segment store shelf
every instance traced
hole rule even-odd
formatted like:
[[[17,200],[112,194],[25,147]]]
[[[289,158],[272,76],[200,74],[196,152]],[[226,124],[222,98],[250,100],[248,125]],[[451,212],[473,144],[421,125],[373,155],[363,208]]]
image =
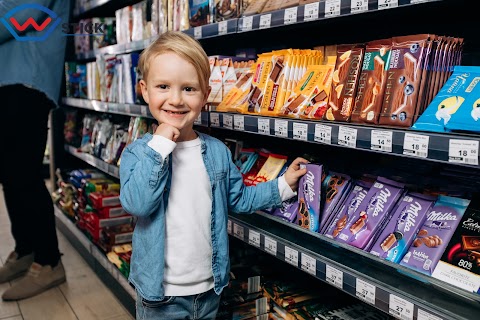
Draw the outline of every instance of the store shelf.
[[[102,160],[97,158],[90,154],[80,152],[74,147],[65,144],[65,151],[70,154],[80,159],[94,167],[114,177],[119,178],[119,167],[115,166],[116,165],[109,164]]]
[[[188,34],[196,39],[202,39],[232,34],[237,32],[238,19],[232,19],[224,21],[210,24],[209,24],[185,30],[184,33]]]
[[[375,152],[385,153],[434,161],[457,164],[470,167],[479,168],[479,151],[480,137],[474,135],[444,134],[415,131],[407,129],[380,127],[325,121],[312,121],[297,119],[271,118],[260,116],[210,112],[210,126],[225,129],[255,133],[302,141],[306,141]],[[469,150],[471,156],[466,158],[458,157],[458,147],[462,143],[473,146]]]
[[[111,290],[129,311],[133,316],[135,313],[135,303],[136,295],[135,290],[129,283],[125,277],[107,258],[104,253],[97,248],[74,224],[71,220],[70,221],[58,207],[55,207],[54,212],[55,212],[56,224],[59,230],[66,236],[73,246],[82,256],[96,274]]]
[[[385,312],[402,319],[477,319],[480,312],[480,296],[455,287],[388,261],[382,260],[361,250],[336,242],[322,235],[308,231],[294,224],[289,223],[267,214],[261,212],[251,215],[230,215],[228,223],[228,233],[233,236],[290,264],[372,305]]]

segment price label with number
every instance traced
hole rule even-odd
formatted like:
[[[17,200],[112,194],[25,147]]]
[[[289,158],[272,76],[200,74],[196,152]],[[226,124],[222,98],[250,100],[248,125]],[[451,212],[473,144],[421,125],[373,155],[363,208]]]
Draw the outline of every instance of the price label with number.
[[[356,281],[356,296],[365,301],[371,304],[375,305],[375,293],[376,287],[373,285],[362,280],[357,278]]]
[[[249,230],[249,244],[255,246],[259,248],[260,246],[260,233],[253,230]]]
[[[308,140],[307,136],[308,132],[308,124],[304,123],[298,123],[294,122],[293,125],[293,139],[301,140],[306,141]]]
[[[275,119],[275,136],[284,137],[288,137],[288,122],[287,120],[283,120]]]
[[[220,127],[220,118],[218,113],[210,113],[210,122],[212,127]]]
[[[265,251],[275,256],[276,256],[277,252],[277,242],[271,238],[267,236],[265,236],[265,243],[264,245]]]
[[[291,7],[293,8],[289,8],[285,9],[284,16],[284,24],[289,24],[296,23],[297,21],[297,15],[298,7]]]
[[[202,28],[201,26],[199,27],[195,27],[194,30],[194,37],[195,39],[199,39],[202,38]]]
[[[389,313],[400,319],[405,320],[409,320],[413,319],[413,317],[414,305],[411,303],[395,295],[391,294],[390,293],[389,300]]]
[[[227,34],[228,30],[228,22],[226,21],[222,21],[218,23],[218,33],[219,35],[223,35]]]
[[[248,31],[252,30],[253,24],[253,16],[248,16],[243,18],[243,26],[242,31]]]
[[[227,230],[229,234],[232,234],[232,221],[230,220],[228,220]]]
[[[223,126],[224,128],[233,129],[233,119],[232,115],[224,114],[223,117]]]
[[[298,267],[298,251],[291,248],[287,246],[285,246],[285,261],[293,265]]]
[[[479,165],[479,141],[450,139],[449,142],[449,162],[458,163],[462,163],[475,165]]]
[[[315,276],[316,276],[316,259],[304,253],[301,253],[301,268],[302,270]]]
[[[331,17],[340,16],[341,0],[326,0],[325,3],[325,16],[326,18]]]
[[[199,125],[201,124],[201,112],[196,119],[195,118],[194,124]]]
[[[343,289],[343,272],[331,266],[327,265],[326,266],[326,281],[335,286],[341,289]]]
[[[421,309],[418,309],[417,320],[442,320],[442,318],[436,316],[431,314],[428,312]]]
[[[328,144],[331,144],[332,128],[332,127],[324,125],[318,124],[316,124],[315,127],[314,139],[316,142],[320,142]]]
[[[426,2],[430,0],[410,0],[411,5],[412,4]]]
[[[270,28],[271,24],[271,14],[264,14],[266,15],[262,15],[260,18],[259,28],[261,29]]]
[[[244,240],[244,227],[234,223],[233,226],[233,228],[234,236],[240,239],[240,240]]]
[[[270,133],[270,120],[268,119],[259,118],[258,121],[258,133],[269,135]]]
[[[351,13],[359,13],[363,12],[368,11],[368,0],[351,0]]]
[[[240,131],[244,131],[244,116],[242,115],[234,115],[234,129]]]
[[[304,10],[304,21],[310,21],[318,19],[319,13],[319,2],[314,2],[316,3],[310,3],[305,5]]]
[[[406,133],[404,139],[403,154],[423,158],[427,158],[428,154],[429,140],[429,136],[420,135],[408,133]]]
[[[357,129],[341,126],[339,126],[338,140],[338,144],[341,145],[349,147],[354,148],[356,147],[357,133]]]
[[[393,131],[372,130],[371,133],[371,150],[375,150],[388,152],[392,152]]]
[[[398,0],[378,0],[378,10],[380,10],[385,9],[398,7]]]

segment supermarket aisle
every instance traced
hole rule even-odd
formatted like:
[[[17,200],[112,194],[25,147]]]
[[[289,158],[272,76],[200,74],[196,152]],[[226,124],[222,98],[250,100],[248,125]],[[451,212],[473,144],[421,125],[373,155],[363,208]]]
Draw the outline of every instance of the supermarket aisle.
[[[35,297],[17,302],[4,302],[0,300],[0,320],[72,320],[76,319],[81,320],[122,320],[133,319],[109,290],[93,272],[62,234],[58,231],[60,250],[63,254],[62,260],[66,270],[67,282],[42,294]],[[0,192],[0,262],[3,264],[13,246],[13,240],[10,234],[10,226],[3,198],[3,192]],[[0,284],[0,294],[4,291],[10,284]]]

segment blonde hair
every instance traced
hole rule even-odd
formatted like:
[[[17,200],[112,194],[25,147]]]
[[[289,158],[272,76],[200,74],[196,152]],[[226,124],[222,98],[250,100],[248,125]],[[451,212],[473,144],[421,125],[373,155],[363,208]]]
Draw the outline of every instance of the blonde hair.
[[[164,53],[174,53],[193,65],[197,72],[201,88],[203,92],[208,92],[210,73],[210,69],[208,57],[199,42],[183,32],[168,31],[168,32],[162,34],[142,52],[139,61],[138,68],[145,82],[146,81],[148,74],[150,64],[153,58]]]

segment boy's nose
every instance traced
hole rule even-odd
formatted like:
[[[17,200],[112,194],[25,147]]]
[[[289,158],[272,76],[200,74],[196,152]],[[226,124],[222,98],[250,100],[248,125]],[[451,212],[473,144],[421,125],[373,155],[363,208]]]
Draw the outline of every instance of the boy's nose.
[[[172,106],[177,106],[182,104],[182,99],[181,92],[175,91],[171,91],[170,95],[169,96],[169,101],[168,99],[169,104],[174,105]]]

